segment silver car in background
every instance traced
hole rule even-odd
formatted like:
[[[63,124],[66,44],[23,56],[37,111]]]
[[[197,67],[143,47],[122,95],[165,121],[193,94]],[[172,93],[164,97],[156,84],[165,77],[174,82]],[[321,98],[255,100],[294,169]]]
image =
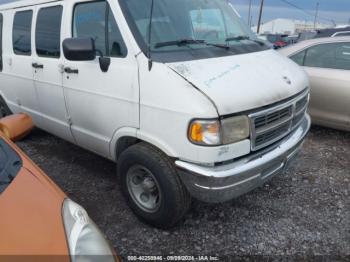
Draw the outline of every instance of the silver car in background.
[[[280,53],[290,58],[305,69],[309,76],[311,86],[310,113],[314,124],[320,125],[342,130],[350,131],[350,37],[335,37],[331,38],[321,38],[304,41],[294,45],[281,49]]]

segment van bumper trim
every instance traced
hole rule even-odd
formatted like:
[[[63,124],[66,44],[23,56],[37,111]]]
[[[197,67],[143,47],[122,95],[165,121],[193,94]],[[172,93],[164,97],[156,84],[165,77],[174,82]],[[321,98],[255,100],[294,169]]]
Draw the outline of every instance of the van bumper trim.
[[[224,202],[230,200],[250,191],[260,186],[274,176],[283,172],[288,166],[300,151],[304,140],[311,126],[311,119],[307,113],[299,127],[293,132],[274,146],[256,153],[251,154],[234,162],[213,167],[203,166],[179,160],[175,161],[180,176],[188,191],[193,197],[205,202],[214,203]]]

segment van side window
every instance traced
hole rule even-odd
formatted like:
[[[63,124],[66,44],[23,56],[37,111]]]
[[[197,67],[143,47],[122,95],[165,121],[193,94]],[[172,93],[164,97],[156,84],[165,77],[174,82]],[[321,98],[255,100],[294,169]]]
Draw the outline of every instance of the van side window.
[[[0,14],[0,72],[2,71],[3,67],[2,51],[2,38],[3,18],[2,14]]]
[[[36,26],[35,40],[36,46],[36,51],[38,56],[46,57],[59,58],[60,56],[60,40],[62,13],[62,6],[55,6],[53,7],[49,7],[40,9],[37,19]]]
[[[127,50],[109,4],[105,1],[100,1],[96,2],[91,2],[79,4],[76,5],[74,10],[73,33],[73,37],[90,37],[94,39],[96,49],[102,52],[104,56],[113,57],[125,57],[127,54]]]
[[[31,29],[33,12],[31,10],[29,11],[22,11],[16,12],[14,19],[13,28],[13,49],[15,54],[20,55],[25,55],[30,56],[31,54]]]

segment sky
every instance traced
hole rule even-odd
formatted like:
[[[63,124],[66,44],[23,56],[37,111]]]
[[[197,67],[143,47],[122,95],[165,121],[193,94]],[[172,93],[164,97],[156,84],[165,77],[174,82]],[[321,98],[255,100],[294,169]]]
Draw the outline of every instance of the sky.
[[[313,21],[317,2],[319,2],[319,22],[330,24],[334,22],[337,24],[346,24],[350,23],[350,0],[265,0],[264,10],[263,14],[262,21],[266,22],[276,18],[286,18],[302,20]],[[248,20],[248,11],[249,1],[252,1],[252,8],[253,24],[257,24],[259,10],[260,0],[228,0],[231,1],[237,10],[246,21]],[[302,11],[284,2],[286,1],[304,10]],[[0,0],[0,3],[11,2],[11,0]]]
[[[350,0],[265,0],[262,21],[265,22],[277,18],[286,18],[311,21],[314,21],[316,6],[319,2],[319,18],[317,22],[329,24],[333,24],[332,20],[337,24],[348,24],[350,19]],[[248,19],[249,0],[230,0],[242,17],[247,21]],[[260,4],[260,0],[252,0],[252,8],[253,24],[257,23]],[[285,1],[290,3],[296,7],[289,5]],[[304,11],[297,9],[296,6],[304,10]]]

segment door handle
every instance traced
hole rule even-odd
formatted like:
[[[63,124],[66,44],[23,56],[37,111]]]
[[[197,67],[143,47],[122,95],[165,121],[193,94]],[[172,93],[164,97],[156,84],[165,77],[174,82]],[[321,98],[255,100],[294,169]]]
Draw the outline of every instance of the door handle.
[[[44,65],[43,64],[33,63],[32,62],[32,67],[38,69],[43,69],[44,67]]]
[[[79,70],[77,69],[73,69],[69,67],[65,67],[64,70],[67,74],[78,74],[79,72]]]

